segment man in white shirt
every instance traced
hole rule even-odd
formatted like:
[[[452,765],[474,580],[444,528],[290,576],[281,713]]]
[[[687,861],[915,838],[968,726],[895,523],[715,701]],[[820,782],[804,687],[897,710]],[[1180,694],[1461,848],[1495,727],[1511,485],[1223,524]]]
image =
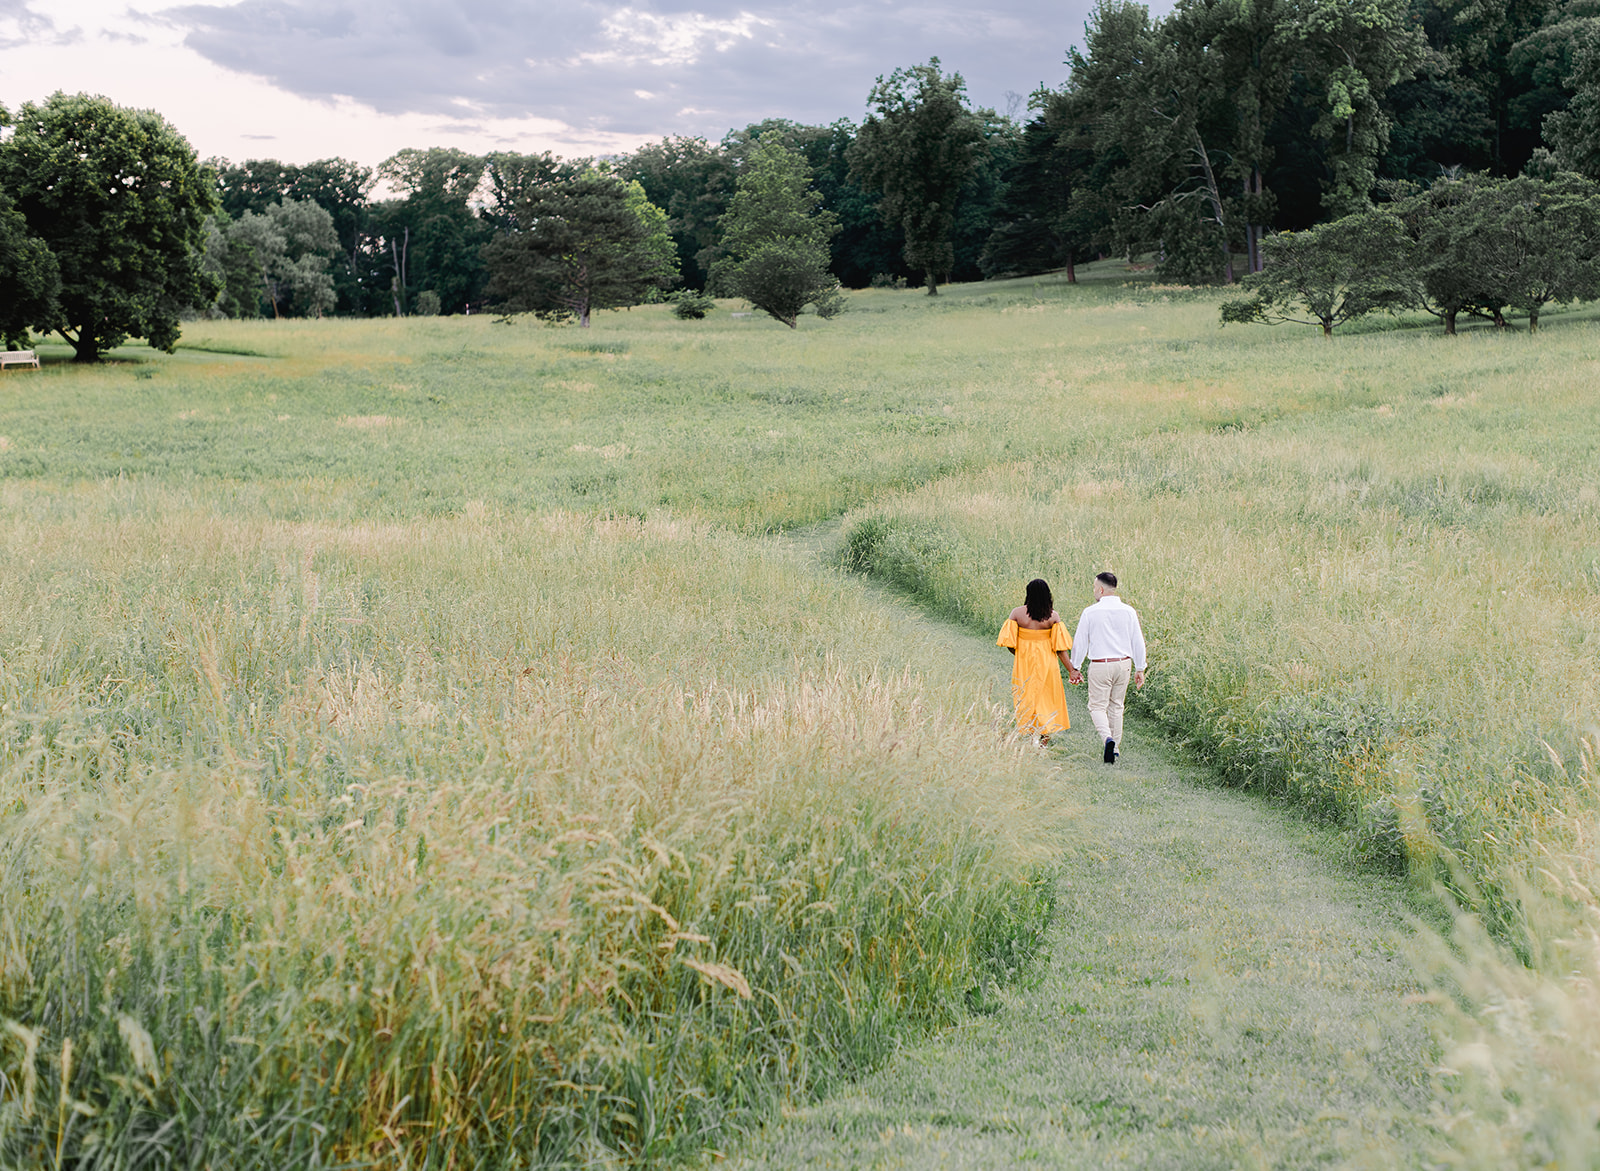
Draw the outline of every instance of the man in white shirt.
[[[1115,763],[1122,736],[1125,695],[1131,677],[1136,686],[1142,689],[1146,665],[1146,649],[1137,613],[1116,595],[1118,580],[1113,572],[1100,572],[1094,580],[1095,603],[1082,611],[1072,642],[1069,678],[1075,685],[1087,677],[1087,707],[1095,729],[1104,742],[1104,762]],[[1085,665],[1082,676],[1078,670],[1080,662]]]

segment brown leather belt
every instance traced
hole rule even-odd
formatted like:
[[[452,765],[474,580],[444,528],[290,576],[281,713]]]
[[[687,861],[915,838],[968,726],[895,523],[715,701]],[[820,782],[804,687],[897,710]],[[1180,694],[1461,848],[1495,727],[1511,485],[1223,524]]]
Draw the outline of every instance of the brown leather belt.
[[[1121,656],[1114,658],[1093,658],[1088,661],[1099,663],[1127,661],[1132,656]]]

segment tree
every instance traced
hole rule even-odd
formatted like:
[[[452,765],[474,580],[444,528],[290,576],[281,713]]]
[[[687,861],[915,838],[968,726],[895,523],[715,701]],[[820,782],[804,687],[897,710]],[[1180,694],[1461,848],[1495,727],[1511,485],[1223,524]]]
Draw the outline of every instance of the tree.
[[[1486,135],[1451,161],[1498,175],[1515,174],[1539,145],[1541,117],[1564,103],[1565,95],[1547,84],[1564,71],[1559,61],[1567,52],[1558,42],[1577,32],[1559,0],[1430,0],[1417,6],[1432,46],[1450,63],[1444,75],[1454,89],[1477,91],[1471,105],[1486,112]],[[1586,9],[1588,0],[1577,0],[1574,8]]]
[[[926,64],[895,70],[886,80],[880,76],[867,101],[874,110],[865,120],[850,151],[851,176],[864,186],[881,194],[880,210],[886,222],[898,223],[905,235],[904,256],[911,269],[924,273],[929,295],[936,295],[939,282],[955,267],[951,233],[956,221],[959,196],[972,171],[983,139],[980,123],[967,108],[964,82],[959,74],[943,76],[938,57]]]
[[[1569,105],[1563,110],[1549,114],[1543,122],[1545,136],[1549,141],[1559,165],[1565,169],[1595,179],[1600,179],[1600,28],[1594,28],[1578,41],[1574,53],[1573,69],[1565,81],[1577,91]]]
[[[10,194],[30,231],[57,259],[61,283],[57,313],[49,325],[73,345],[77,362],[92,362],[130,336],[143,336],[152,347],[171,352],[179,335],[179,313],[186,307],[209,303],[216,287],[199,266],[206,218],[215,208],[213,185],[187,141],[155,112],[123,109],[104,98],[57,93],[40,107],[28,102],[19,111],[12,136],[0,146],[0,188]]]
[[[1230,237],[1237,218],[1222,188],[1219,162],[1228,156],[1217,144],[1229,142],[1234,120],[1226,112],[1227,95],[1216,72],[1224,57],[1211,45],[1210,8],[1182,3],[1158,28],[1145,61],[1145,87],[1138,99],[1145,108],[1138,110],[1129,127],[1129,141],[1153,172],[1151,181],[1163,194],[1147,208],[1161,244],[1160,276],[1189,283],[1234,282]]]
[[[1232,243],[1241,236],[1249,240],[1246,204],[1259,212],[1271,203],[1260,191],[1260,170],[1269,154],[1261,140],[1261,104],[1266,100],[1268,65],[1281,72],[1269,37],[1263,48],[1261,28],[1276,10],[1271,0],[1247,6],[1182,2],[1165,18],[1152,26],[1145,7],[1120,0],[1100,0],[1084,30],[1088,54],[1070,53],[1072,75],[1062,96],[1034,99],[1072,154],[1074,220],[1098,226],[1106,244],[1132,251],[1152,244],[1159,250],[1161,276],[1190,283],[1232,281]],[[1072,156],[1057,149],[1057,167]]]
[[[1250,296],[1223,302],[1220,315],[1224,324],[1249,322],[1318,324],[1327,338],[1337,325],[1378,309],[1392,309],[1415,300],[1407,275],[1409,268],[1407,240],[1403,226],[1394,215],[1371,210],[1301,232],[1287,232],[1263,238],[1265,268],[1240,282]]]
[[[1454,281],[1468,290],[1463,308],[1492,320],[1497,327],[1506,328],[1505,307],[1517,308],[1529,313],[1530,331],[1537,331],[1540,312],[1546,304],[1593,298],[1600,294],[1600,274],[1595,270],[1600,253],[1600,190],[1593,181],[1566,172],[1547,180],[1524,176],[1503,180],[1484,178],[1455,186],[1456,199],[1437,202],[1449,211],[1430,227],[1429,242],[1440,251],[1433,261]]]
[[[979,265],[985,277],[1042,273],[1066,264],[1069,282],[1076,279],[1072,272],[1072,244],[1058,231],[1062,213],[1070,203],[1073,175],[1069,167],[1059,166],[1060,135],[1042,113],[1029,121],[1023,130],[1017,156],[1006,173],[1003,194],[996,209],[996,222],[980,255]]]
[[[274,264],[286,246],[281,236],[273,232],[268,217],[246,210],[235,221],[222,214],[209,218],[206,227],[207,236],[202,265],[219,286],[212,310],[230,318],[255,318],[261,316],[264,271]]]
[[[1445,171],[1486,169],[1492,163],[1495,124],[1493,110],[1481,86],[1455,74],[1454,67],[1442,54],[1433,54],[1423,75],[1392,87],[1386,103],[1391,123],[1389,145],[1378,172],[1382,179],[1409,181],[1425,187]]]
[[[827,305],[837,293],[838,282],[829,271],[829,242],[839,229],[837,216],[821,208],[822,195],[810,188],[810,168],[799,152],[775,140],[757,144],[748,154],[739,177],[737,190],[721,223],[722,241],[728,255],[713,271],[713,283],[794,329],[803,307],[813,304]]]
[[[680,273],[678,252],[670,230],[670,221],[666,212],[650,201],[641,184],[635,181],[624,181],[628,206],[638,219],[644,230],[644,238],[641,248],[644,270],[657,274],[653,286],[663,290],[680,282]]]
[[[1412,76],[1425,57],[1426,44],[1405,0],[1318,0],[1302,9],[1294,9],[1283,31],[1300,39],[1306,52],[1301,64],[1313,92],[1322,95],[1312,133],[1325,144],[1331,177],[1325,184],[1324,208],[1337,217],[1369,208],[1379,162],[1388,146],[1389,120],[1383,102],[1389,87]]]
[[[1440,179],[1427,190],[1395,203],[1392,211],[1406,227],[1418,283],[1417,306],[1442,320],[1447,335],[1454,336],[1461,313],[1504,324],[1503,310],[1511,301],[1511,286],[1485,262],[1488,255],[1502,247],[1501,228],[1492,210],[1493,202],[1482,193],[1496,182],[1487,176],[1471,175]]]
[[[617,170],[623,177],[640,183],[650,203],[666,211],[684,281],[693,288],[704,289],[719,239],[718,226],[736,187],[736,169],[725,150],[699,137],[675,136],[642,147],[617,162]]]
[[[538,189],[517,212],[518,230],[497,235],[483,251],[490,275],[487,292],[512,312],[530,311],[550,319],[577,318],[581,327],[588,328],[592,311],[639,303],[651,289],[666,288],[676,277],[675,258],[658,208],[647,223],[637,207],[643,191],[611,174],[595,171]]]
[[[472,209],[487,164],[485,158],[451,148],[405,149],[380,164],[376,174],[404,196],[374,207],[372,219],[380,270],[385,274],[395,316],[408,314],[414,290],[431,289],[437,293],[445,313],[460,313],[481,296],[487,276],[481,251],[492,230]]]
[[[1233,253],[1243,249],[1248,271],[1261,267],[1257,238],[1274,223],[1300,227],[1366,207],[1389,138],[1389,92],[1416,69],[1427,53],[1413,10],[1436,0],[1178,0],[1168,15],[1153,23],[1145,5],[1128,0],[1096,0],[1085,26],[1084,49],[1068,52],[1069,80],[1059,94],[1035,95],[1033,104],[1056,138],[1049,150],[1024,141],[1029,163],[1068,177],[1074,235],[1088,234],[1103,251],[1159,250],[1163,275],[1186,280],[1229,280]],[[1036,213],[1010,221],[1034,240],[1062,230]],[[1430,66],[1448,71],[1447,57],[1435,51]],[[1003,235],[994,244],[1016,250],[1021,241]],[[1422,126],[1406,142],[1414,160]],[[1016,176],[1012,184],[1049,184]],[[1060,182],[1048,198],[1061,200]]]
[[[58,312],[58,297],[61,285],[58,264],[46,244],[29,233],[27,223],[8,196],[0,191],[0,334],[8,348],[19,348],[30,327],[51,328]]]
[[[485,157],[483,183],[485,190],[480,216],[496,232],[515,231],[522,227],[517,218],[520,210],[543,188],[573,179],[593,169],[590,159],[564,160],[548,152],[526,155],[509,152],[495,152]]]
[[[286,164],[276,160],[249,160],[237,165],[221,159],[211,161],[217,176],[223,211],[234,221],[246,211],[264,215],[270,207],[285,201],[312,201],[330,214],[341,254],[340,262],[331,269],[336,298],[335,310],[342,313],[367,313],[372,293],[387,294],[387,288],[369,289],[373,274],[366,248],[371,210],[368,197],[375,181],[372,168],[341,158],[328,158],[301,165]]]
[[[1493,191],[1493,206],[1485,209],[1498,226],[1496,245],[1486,256],[1486,266],[1505,283],[1507,304],[1528,313],[1530,332],[1538,331],[1540,313],[1546,304],[1595,299],[1600,293],[1600,188],[1592,181],[1573,174],[1559,174],[1549,180],[1520,177],[1507,180]]]
[[[781,119],[767,119],[726,135],[721,146],[728,160],[741,168],[755,143],[778,141],[802,153],[811,169],[813,188],[823,196],[823,206],[839,217],[840,230],[832,239],[830,269],[846,286],[865,287],[879,274],[911,275],[904,266],[904,236],[898,225],[886,223],[880,209],[880,195],[864,188],[850,176],[849,151],[856,137],[856,126],[848,119],[839,119],[827,126],[803,125]]]
[[[971,112],[980,132],[980,144],[974,155],[974,164],[957,197],[955,218],[951,231],[953,262],[949,275],[952,280],[968,281],[982,279],[984,275],[981,259],[1005,196],[1008,176],[1016,160],[1021,144],[1022,128],[1010,117],[985,107]]]
[[[1069,283],[1075,282],[1075,259],[1092,251],[1097,241],[1107,243],[1107,160],[1097,155],[1093,124],[1094,110],[1084,94],[1070,86],[1065,91],[1037,90],[1029,99],[1034,115],[1023,128],[1013,161],[1008,169],[993,229],[979,261],[985,276],[1033,273],[1064,267]]]
[[[342,250],[329,211],[309,200],[284,200],[269,206],[263,214],[244,210],[236,221],[209,222],[204,266],[222,285],[218,306],[231,317],[256,317],[263,297],[270,306],[273,318],[291,315],[320,316],[334,308],[337,300],[329,261]]]
[[[898,224],[887,223],[881,211],[879,195],[854,180],[850,175],[849,152],[857,133],[853,121],[843,117],[826,127],[826,138],[807,146],[808,161],[812,162],[814,186],[824,196],[824,206],[840,217],[840,231],[832,241],[830,270],[848,287],[867,287],[877,275],[909,276],[904,260],[904,237]]]

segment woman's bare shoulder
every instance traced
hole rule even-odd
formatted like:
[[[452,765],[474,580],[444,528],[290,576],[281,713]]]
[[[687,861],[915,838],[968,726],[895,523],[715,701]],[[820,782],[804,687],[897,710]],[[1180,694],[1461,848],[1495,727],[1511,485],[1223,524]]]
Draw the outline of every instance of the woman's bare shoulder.
[[[1052,610],[1051,614],[1048,621],[1048,624],[1052,625],[1064,622],[1058,611]]]
[[[1028,617],[1025,606],[1018,606],[1010,613],[1010,621],[1022,622]]]

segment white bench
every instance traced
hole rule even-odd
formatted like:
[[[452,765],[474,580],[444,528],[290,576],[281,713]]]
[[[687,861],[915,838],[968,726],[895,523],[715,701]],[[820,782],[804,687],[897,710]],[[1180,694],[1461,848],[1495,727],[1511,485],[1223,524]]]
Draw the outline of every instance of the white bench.
[[[40,364],[36,352],[32,350],[22,350],[18,351],[0,350],[0,369],[12,366],[30,366],[38,370]]]

